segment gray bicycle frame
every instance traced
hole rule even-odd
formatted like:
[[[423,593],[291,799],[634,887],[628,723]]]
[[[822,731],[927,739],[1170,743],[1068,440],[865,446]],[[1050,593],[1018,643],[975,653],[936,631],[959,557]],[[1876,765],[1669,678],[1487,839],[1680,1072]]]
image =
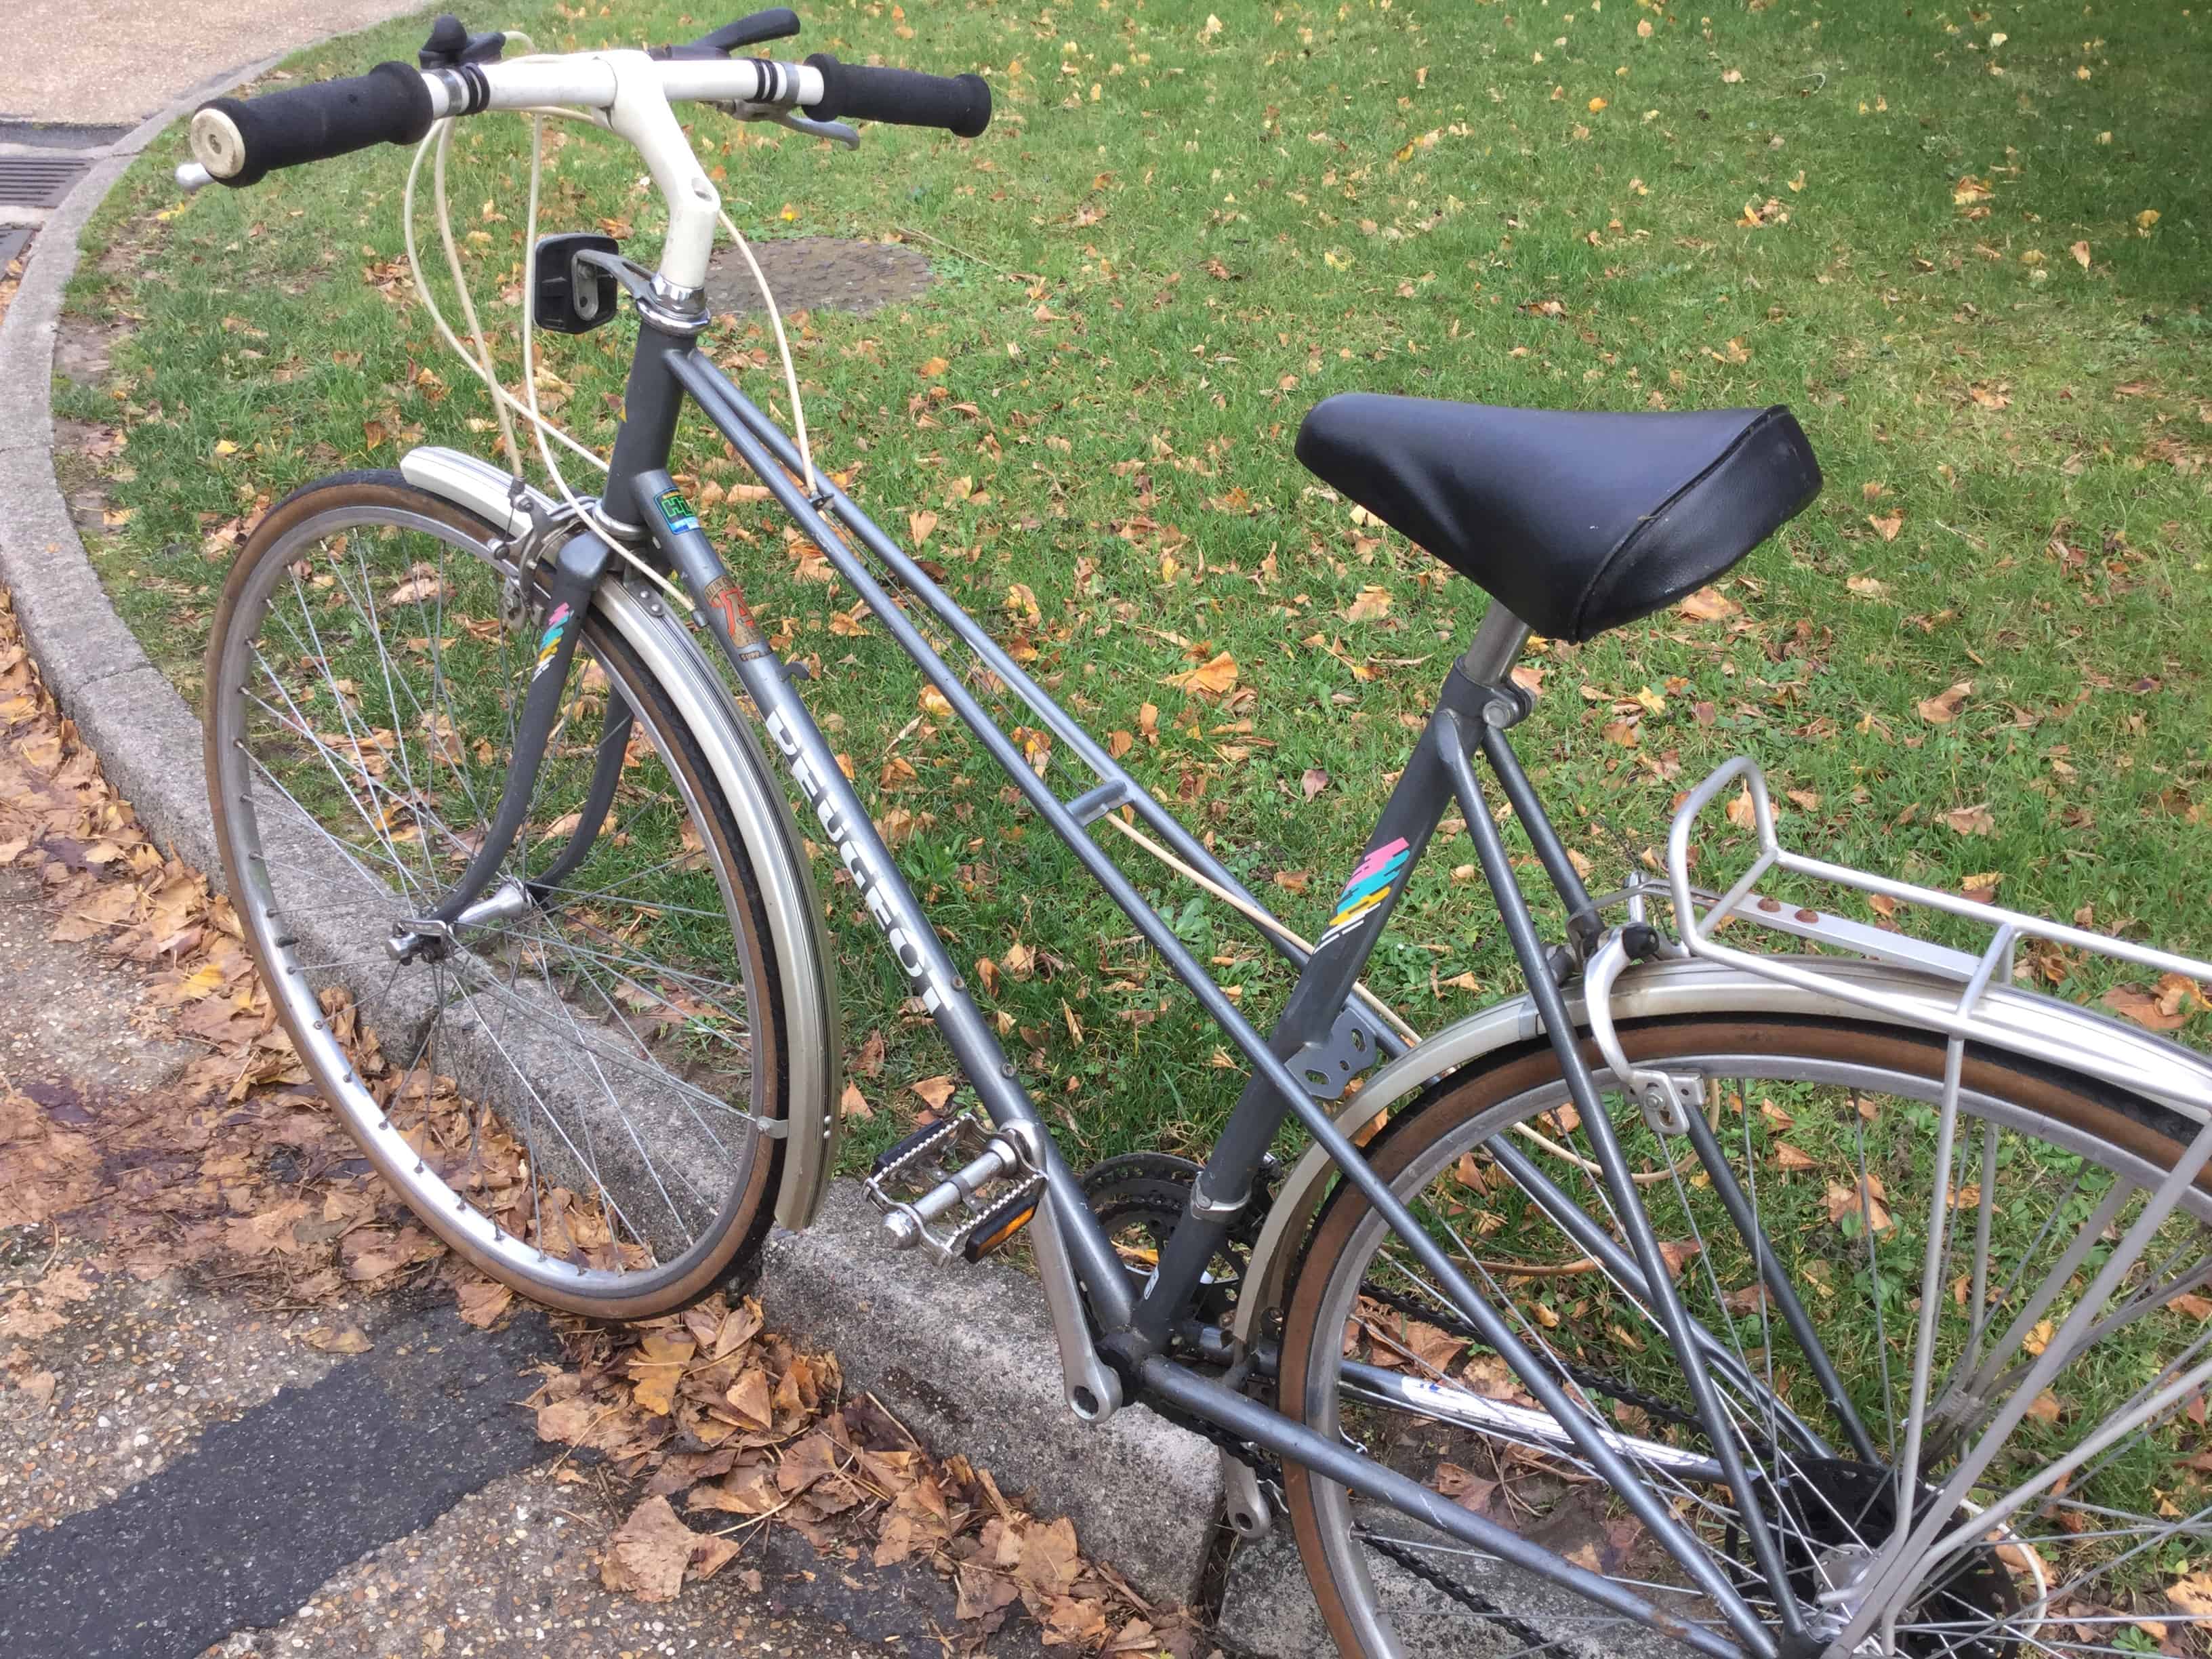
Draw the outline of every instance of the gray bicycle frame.
[[[1085,829],[1104,812],[1128,807],[1185,862],[1249,904],[1259,901],[830,479],[807,495],[797,446],[694,347],[705,317],[678,319],[644,309],[601,514],[605,521],[662,555],[729,662],[921,1002],[953,1050],[994,1127],[1014,1133],[1042,1170],[1048,1199],[1037,1224],[1037,1257],[1065,1353],[1093,1346],[1073,1295],[1054,1296],[1055,1270],[1071,1268],[1098,1328],[1094,1386],[1070,1382],[1070,1402],[1086,1417],[1111,1410],[1120,1380],[1255,1445],[1711,1655],[1777,1653],[1775,1636],[1691,1532],[1441,1248],[1340,1129],[1315,1086],[1339,1081],[1298,1061],[1356,1030],[1368,1059],[1406,1047],[1350,999],[1367,958],[1447,808],[1457,803],[1629,1241],[1623,1283],[1645,1294],[1666,1331],[1788,1638],[1804,1631],[1778,1542],[1707,1365],[1719,1346],[1681,1305],[1559,988],[1599,932],[1595,907],[1504,734],[1528,709],[1507,673],[1529,629],[1496,604],[1446,678],[1431,718],[1365,845],[1360,868],[1389,867],[1379,898],[1306,951],[1270,937],[1301,971],[1272,1036],[1262,1036]],[[1251,1064],[1252,1073],[1141,1297],[1130,1280],[1034,1104],[743,598],[742,591],[677,491],[667,467],[678,413],[687,394],[823,553],[1051,829]],[[1720,1611],[1732,1635],[1668,1614],[1632,1592],[1169,1357],[1167,1345],[1215,1252],[1254,1200],[1262,1162],[1286,1118],[1293,1116],[1413,1252],[1436,1285]],[[1098,784],[1069,802],[1057,797],[848,543],[848,532],[1098,777]],[[1542,942],[1469,757],[1477,752],[1495,776],[1567,912],[1571,951]],[[1725,1196],[1733,1176],[1705,1159]]]

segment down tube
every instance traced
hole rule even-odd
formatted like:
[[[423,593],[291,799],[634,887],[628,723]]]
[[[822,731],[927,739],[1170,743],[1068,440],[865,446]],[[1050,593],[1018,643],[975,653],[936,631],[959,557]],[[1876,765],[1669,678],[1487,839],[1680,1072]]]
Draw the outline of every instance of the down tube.
[[[913,994],[929,1011],[995,1123],[1023,1121],[1037,1125],[1054,1218],[1066,1218],[1060,1231],[1103,1322],[1126,1321],[1129,1306],[1127,1279],[1091,1217],[1089,1204],[947,954],[775,653],[758,632],[738,589],[663,471],[639,473],[634,481],[647,523],[687,584],[704,602],[702,615],[755,704],[775,744],[899,963]]]

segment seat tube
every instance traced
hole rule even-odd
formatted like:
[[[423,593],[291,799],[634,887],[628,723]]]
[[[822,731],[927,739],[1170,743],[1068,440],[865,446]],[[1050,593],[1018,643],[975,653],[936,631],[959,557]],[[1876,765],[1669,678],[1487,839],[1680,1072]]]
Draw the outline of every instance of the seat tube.
[[[1437,745],[1452,733],[1479,726],[1492,692],[1468,675],[1462,661],[1445,678],[1436,710],[1385,805],[1272,1033],[1268,1046],[1285,1061],[1332,1029],[1406,884],[1454,796],[1450,773]],[[1207,1263],[1253,1200],[1255,1174],[1291,1108],[1265,1078],[1255,1074],[1249,1079],[1220,1137],[1193,1185],[1190,1204],[1164,1248],[1154,1284],[1137,1309],[1136,1328],[1141,1341],[1164,1345],[1188,1289],[1198,1284]],[[1464,718],[1467,726],[1446,722],[1447,713]]]

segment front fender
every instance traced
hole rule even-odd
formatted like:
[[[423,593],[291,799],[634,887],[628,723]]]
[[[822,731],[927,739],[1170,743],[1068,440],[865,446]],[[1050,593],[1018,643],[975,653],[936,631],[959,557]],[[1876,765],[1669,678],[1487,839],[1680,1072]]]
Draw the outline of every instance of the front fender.
[[[1978,1011],[1996,1023],[2036,1036],[2039,1048],[2077,1048],[2106,1066],[2124,1054],[2160,1103],[2201,1124],[2211,1115],[2201,1103],[2212,1091],[2212,1060],[2132,1025],[2063,1000],[2008,988],[1991,987]],[[1736,1013],[1850,1019],[1917,1026],[1917,1021],[1721,963],[1680,958],[1640,964],[1625,972],[1615,984],[1611,1007],[1615,1021]],[[1345,1103],[1337,1125],[1349,1135],[1417,1095],[1432,1081],[1545,1035],[1533,1001],[1525,994],[1477,1012],[1443,1029],[1383,1067]],[[1333,1164],[1318,1149],[1310,1149],[1280,1184],[1245,1273],[1232,1328],[1238,1340],[1251,1341],[1267,1310],[1282,1305],[1291,1270],[1328,1185]],[[1785,959],[1798,969],[1899,999],[1908,1006],[1948,1011],[1958,1005],[1957,981],[1880,962],[1793,955]],[[1565,992],[1577,1030],[1587,1031],[1579,985]]]
[[[778,1224],[795,1231],[815,1217],[834,1167],[840,1126],[842,1033],[834,963],[822,943],[818,921],[823,913],[799,831],[766,758],[726,684],[680,620],[658,598],[608,580],[592,603],[667,690],[704,750],[733,814],[762,891],[783,995],[787,1122],[787,1151],[774,1210]],[[476,457],[448,448],[422,447],[408,453],[399,469],[411,484],[460,506],[515,538],[530,529],[532,511],[550,512],[551,501]]]

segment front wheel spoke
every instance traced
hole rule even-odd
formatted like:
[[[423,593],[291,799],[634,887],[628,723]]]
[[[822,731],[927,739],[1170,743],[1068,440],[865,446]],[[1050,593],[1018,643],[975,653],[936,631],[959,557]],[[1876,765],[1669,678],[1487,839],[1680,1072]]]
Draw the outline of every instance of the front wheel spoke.
[[[393,883],[362,862],[362,854],[376,853],[374,848],[363,848],[335,835],[292,793],[287,786],[261,758],[247,751],[246,761],[295,811],[302,823],[313,831],[367,883],[375,897],[388,904],[394,901]],[[327,878],[331,872],[264,857],[260,860],[268,869],[287,869],[319,878]],[[400,885],[408,890],[396,896],[403,899],[415,896],[405,869],[395,862],[392,866]]]
[[[275,718],[282,729],[306,738],[333,762],[349,770],[374,798],[380,795],[391,804],[389,809],[404,812],[437,832],[447,844],[447,854],[465,865],[474,852],[471,843],[437,811],[430,795],[410,784],[410,793],[404,798],[360,763],[358,745],[352,757],[331,746],[319,736],[284,718],[281,712],[256,694],[247,693],[249,698]],[[487,821],[479,818],[477,834],[482,834]],[[402,738],[395,744],[404,754],[405,744]],[[422,842],[428,854],[428,836]]]
[[[372,584],[368,581],[366,564],[356,544],[354,556],[364,576],[362,597],[354,600],[357,614],[362,615],[374,645],[392,723],[394,757],[410,799],[426,799],[426,793],[415,781],[405,736],[406,723],[399,709],[392,665],[377,613]],[[435,885],[434,866],[427,837],[421,846],[424,857],[426,884]],[[352,599],[335,556],[331,561],[333,575],[342,591]],[[409,696],[419,716],[422,711],[410,686]],[[403,673],[399,683],[406,683]]]
[[[672,982],[687,993],[696,994],[703,1004],[739,1035],[745,1033],[746,1022],[715,998],[714,992],[743,995],[743,987],[683,969],[624,951],[596,951],[563,937],[548,939],[531,935],[571,957],[600,963],[614,978],[691,1024],[697,1016],[664,994],[623,970],[624,963]],[[572,915],[567,920],[588,935],[619,945],[613,936]],[[722,1036],[724,1028],[716,1027],[716,1035]]]
[[[609,1106],[612,1109],[679,1232],[686,1231],[687,1223],[661,1177],[659,1170],[607,1078],[567,1001],[541,969],[539,982],[561,1012],[579,1047],[582,1049]],[[679,1174],[678,1177],[701,1201],[711,1202],[708,1196]],[[590,1115],[586,1113],[578,1115],[588,1144]],[[594,1164],[590,1168],[594,1180],[604,1191],[605,1184]],[[686,1237],[686,1246],[696,1241]]]
[[[709,1106],[749,1121],[751,1114],[658,1066],[645,1051],[635,1055],[603,1046],[594,1046],[593,1052],[597,1059],[622,1068],[659,1087],[665,1087],[686,1100]],[[504,986],[495,977],[487,976],[491,986],[508,993],[501,1003],[513,1016],[568,1039],[574,1035],[523,1003],[509,986]]]
[[[529,1157],[533,1225],[541,1249],[544,1249],[542,1195],[545,1180],[536,1148],[532,1119],[542,1112],[548,1124],[580,1166],[584,1162],[583,1155],[491,1026],[490,1022],[480,1018],[477,1021],[530,1103],[520,1114]],[[601,1198],[635,1237],[645,1237],[622,1210],[617,1200],[602,1188]],[[569,1253],[572,1256],[582,1254],[563,1213],[562,1224],[569,1237]]]
[[[371,811],[352,788],[330,746],[317,740],[315,750],[362,823],[381,840],[385,854],[401,884],[411,893],[415,890],[406,862],[398,854],[396,845],[380,822],[380,815]],[[305,720],[291,700],[289,693],[256,649],[255,654],[271,683],[292,708],[295,718],[304,725]],[[336,845],[338,839],[320,824],[320,820],[294,799],[293,804]],[[368,775],[365,765],[356,764],[356,769],[365,779]],[[356,744],[356,763],[362,760]],[[250,757],[267,768],[248,751]]]
[[[363,741],[364,731],[356,726],[354,712],[347,697],[338,690],[331,660],[300,586],[298,575],[292,573],[290,580],[301,618],[307,627],[309,639],[304,643],[287,619],[279,615],[297,650],[320,665],[325,685],[353,751],[355,769],[365,779],[372,776]],[[264,659],[257,643],[255,654],[303,724],[306,718]],[[396,867],[405,867],[393,839],[376,818],[369,818],[370,826],[382,833]],[[404,741],[396,731],[393,734],[395,746]],[[425,868],[428,868],[426,848]]]

